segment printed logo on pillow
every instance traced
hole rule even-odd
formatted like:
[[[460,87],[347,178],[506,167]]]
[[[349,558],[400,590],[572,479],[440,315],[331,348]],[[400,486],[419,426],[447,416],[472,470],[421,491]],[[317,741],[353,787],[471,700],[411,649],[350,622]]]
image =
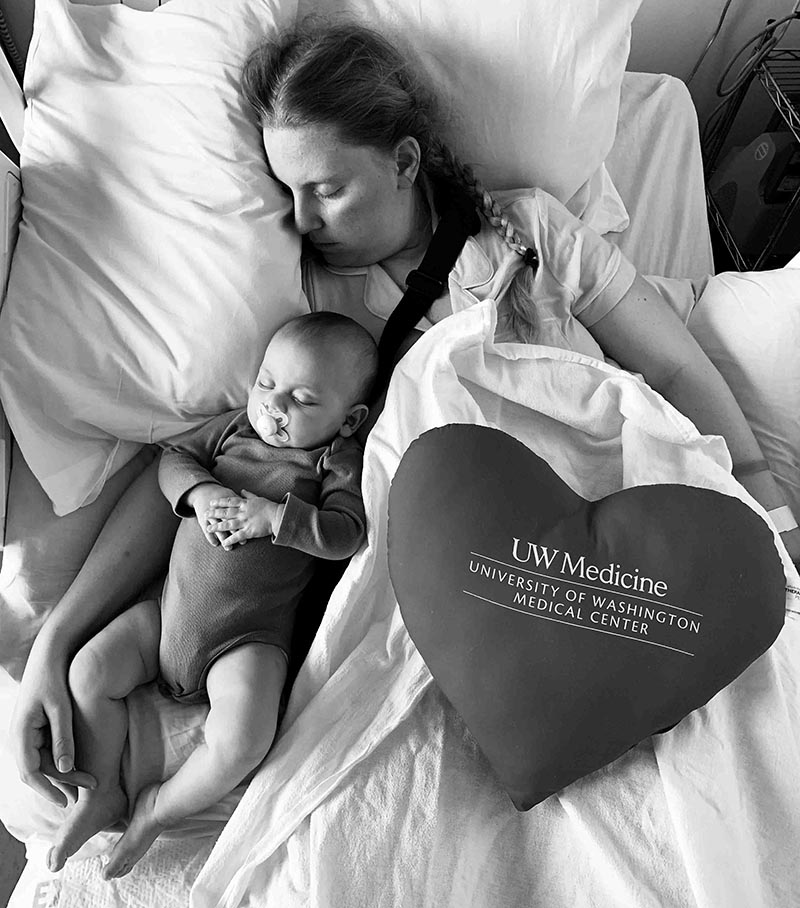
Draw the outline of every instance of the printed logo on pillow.
[[[668,594],[668,583],[640,575],[639,567],[627,572],[614,561],[602,568],[588,561],[585,554],[577,555],[513,537],[509,561],[503,561],[475,552],[470,552],[469,571],[475,576],[462,592],[491,603],[538,617],[543,617],[604,633],[612,633],[652,645],[665,647],[689,656],[695,655],[686,649],[693,644],[672,631],[695,635],[701,632],[702,613],[674,606],[661,598]]]
[[[744,502],[713,490],[675,484],[637,486],[589,503],[571,490],[543,460],[506,433],[486,427],[456,424],[427,431],[409,446],[393,479],[389,500],[389,564],[391,577],[407,630],[440,687],[464,720],[518,809],[526,810],[561,788],[610,762],[643,739],[672,726],[713,697],[770,646],[784,624],[785,574],[769,526]]]

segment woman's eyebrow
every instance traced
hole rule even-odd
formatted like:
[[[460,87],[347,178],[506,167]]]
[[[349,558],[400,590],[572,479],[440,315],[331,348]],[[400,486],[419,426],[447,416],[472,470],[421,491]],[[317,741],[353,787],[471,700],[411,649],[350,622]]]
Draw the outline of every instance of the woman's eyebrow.
[[[341,176],[335,174],[328,176],[310,180],[303,184],[303,187],[317,187],[322,185],[333,184],[342,182],[344,178]]]
[[[318,185],[326,183],[345,181],[348,177],[348,171],[334,171],[314,173],[313,169],[309,168],[307,172],[307,180],[301,185]]]

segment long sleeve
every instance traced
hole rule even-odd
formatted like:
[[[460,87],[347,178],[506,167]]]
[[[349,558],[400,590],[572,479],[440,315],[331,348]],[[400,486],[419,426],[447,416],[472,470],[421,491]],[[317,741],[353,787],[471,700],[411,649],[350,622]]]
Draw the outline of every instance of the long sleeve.
[[[323,459],[322,467],[324,474],[318,506],[305,502],[290,493],[285,497],[282,518],[273,542],[277,545],[295,548],[319,558],[337,560],[349,557],[357,551],[366,535],[366,521],[361,493],[362,449],[353,439],[336,439]]]
[[[158,477],[160,487],[176,514],[182,517],[191,516],[192,512],[184,503],[185,494],[202,482],[217,482],[211,472],[215,452],[221,440],[241,412],[237,410],[219,415],[192,432],[187,434],[178,442],[164,449],[161,455]]]

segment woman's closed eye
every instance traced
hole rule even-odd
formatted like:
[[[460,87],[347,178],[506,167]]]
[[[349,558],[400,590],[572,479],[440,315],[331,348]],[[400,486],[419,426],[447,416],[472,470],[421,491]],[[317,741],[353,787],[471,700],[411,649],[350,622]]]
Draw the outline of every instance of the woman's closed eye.
[[[314,191],[314,195],[321,200],[327,200],[335,198],[342,194],[344,190],[344,186],[339,186],[341,187],[329,189],[328,187],[318,188]]]

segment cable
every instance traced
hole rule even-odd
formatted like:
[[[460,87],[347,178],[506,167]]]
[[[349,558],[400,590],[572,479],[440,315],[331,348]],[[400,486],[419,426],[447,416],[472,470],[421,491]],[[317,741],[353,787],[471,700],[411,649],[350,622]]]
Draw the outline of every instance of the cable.
[[[781,19],[773,21],[743,45],[730,61],[720,78],[717,85],[717,95],[724,98],[731,94],[739,88],[761,61],[774,47],[784,35],[786,28],[778,36],[774,34],[778,27],[783,24],[787,26],[793,20],[800,17],[800,13],[794,12]],[[746,49],[764,36],[764,42],[758,46],[740,69],[731,86],[723,89],[723,84],[734,64]]]
[[[703,61],[709,50],[717,38],[720,32],[732,0],[727,0],[721,14],[715,30],[695,64],[691,72],[686,80],[687,85],[691,82]]]
[[[727,130],[723,125],[726,121],[722,116],[737,99],[734,96],[747,87],[755,69],[780,41],[793,20],[800,18],[800,0],[798,0],[792,13],[780,19],[771,21],[744,44],[730,60],[717,83],[716,94],[722,99],[708,117],[702,131],[701,137],[706,163],[715,156],[719,145]],[[725,86],[725,81],[736,62],[749,47],[757,45],[743,64],[729,86]],[[780,34],[775,34],[780,27]]]

